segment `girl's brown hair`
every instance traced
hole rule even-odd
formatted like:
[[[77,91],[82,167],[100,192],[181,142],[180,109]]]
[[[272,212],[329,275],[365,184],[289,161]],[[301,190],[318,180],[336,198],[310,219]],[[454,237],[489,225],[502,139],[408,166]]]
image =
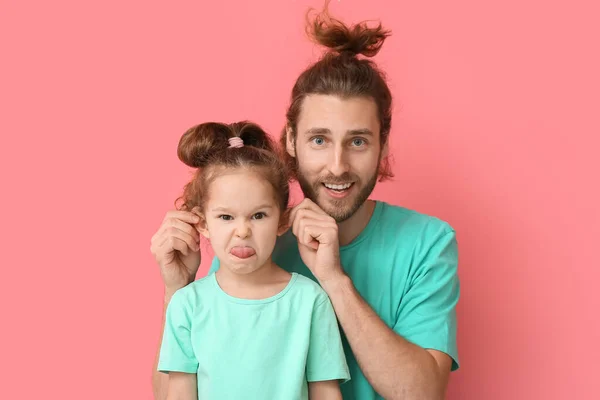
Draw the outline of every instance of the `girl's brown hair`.
[[[286,114],[286,128],[282,129],[281,144],[285,149],[288,128],[294,142],[297,134],[297,125],[304,98],[312,94],[336,95],[343,98],[358,97],[372,98],[377,106],[380,125],[380,140],[382,148],[387,142],[391,127],[392,107],[392,97],[383,74],[372,61],[357,56],[373,57],[378,53],[390,32],[379,25],[370,29],[365,21],[349,27],[342,22],[330,16],[326,7],[322,12],[311,19],[311,10],[307,14],[307,34],[317,43],[329,49],[321,59],[306,69],[298,78],[291,92],[291,102]],[[379,171],[380,181],[393,177],[388,158],[381,160]],[[296,159],[285,152],[283,156],[293,178],[297,178]]]
[[[281,160],[277,146],[260,126],[251,122],[244,121],[228,124],[210,122],[197,125],[189,129],[184,133],[179,142],[177,152],[179,159],[187,165],[197,169],[192,180],[185,186],[183,194],[176,202],[176,208],[189,211],[197,207],[203,210],[204,203],[208,197],[208,189],[210,184],[218,175],[219,169],[244,168],[256,170],[271,184],[282,214],[286,211],[289,200],[289,188],[287,171]],[[238,148],[230,146],[229,138],[239,137],[243,142],[243,146]]]

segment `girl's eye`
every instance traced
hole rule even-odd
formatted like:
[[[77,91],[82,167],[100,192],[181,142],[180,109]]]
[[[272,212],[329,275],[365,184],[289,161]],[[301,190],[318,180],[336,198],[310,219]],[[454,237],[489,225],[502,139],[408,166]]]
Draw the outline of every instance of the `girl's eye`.
[[[266,217],[266,214],[264,212],[261,212],[254,214],[252,218],[256,220],[264,219],[262,218]]]
[[[354,138],[352,142],[353,146],[358,147],[359,147],[365,144],[365,140],[361,138]]]
[[[324,144],[325,142],[324,138],[322,137],[314,137],[312,140],[312,142],[318,146],[320,146]]]
[[[221,215],[217,218],[227,221],[233,220],[233,217],[230,215]]]

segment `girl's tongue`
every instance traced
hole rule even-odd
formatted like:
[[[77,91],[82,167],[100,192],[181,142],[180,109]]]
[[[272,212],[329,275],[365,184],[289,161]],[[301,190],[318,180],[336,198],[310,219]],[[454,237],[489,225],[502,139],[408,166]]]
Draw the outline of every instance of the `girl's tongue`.
[[[232,248],[230,252],[235,256],[242,259],[248,258],[254,255],[255,254],[255,250],[253,248],[249,247],[243,247],[237,246]]]

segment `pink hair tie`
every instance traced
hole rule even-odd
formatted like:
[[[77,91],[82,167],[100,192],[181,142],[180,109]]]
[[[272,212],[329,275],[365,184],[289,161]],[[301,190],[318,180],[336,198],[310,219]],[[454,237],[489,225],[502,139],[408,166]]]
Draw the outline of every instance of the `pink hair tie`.
[[[239,137],[232,137],[228,139],[228,140],[230,144],[229,148],[240,148],[244,146],[243,140]]]

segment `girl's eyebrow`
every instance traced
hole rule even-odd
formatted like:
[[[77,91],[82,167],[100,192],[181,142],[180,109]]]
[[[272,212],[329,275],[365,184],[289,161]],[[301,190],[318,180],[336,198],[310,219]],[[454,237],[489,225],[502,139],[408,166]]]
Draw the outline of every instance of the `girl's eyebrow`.
[[[257,209],[269,209],[273,208],[273,206],[269,204],[266,204],[262,205],[256,208]]]
[[[228,208],[224,207],[217,207],[211,210],[214,212],[228,212],[229,210]],[[269,204],[265,204],[255,208],[257,209],[255,210],[262,209],[272,209],[273,207],[273,206]]]

